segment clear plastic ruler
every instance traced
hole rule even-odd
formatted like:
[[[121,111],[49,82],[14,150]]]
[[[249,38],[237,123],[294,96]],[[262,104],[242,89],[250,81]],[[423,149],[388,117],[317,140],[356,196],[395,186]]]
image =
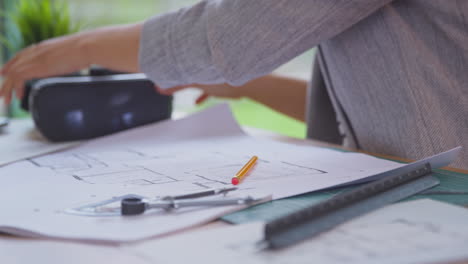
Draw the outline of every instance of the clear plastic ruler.
[[[427,190],[439,184],[439,180],[431,175],[432,172],[430,164],[426,164],[408,172],[404,167],[396,170],[390,175],[347,192],[339,194],[328,200],[274,220],[266,224],[265,229],[265,239],[261,242],[264,247],[271,249],[286,247],[331,229],[336,226],[349,220],[390,204]]]

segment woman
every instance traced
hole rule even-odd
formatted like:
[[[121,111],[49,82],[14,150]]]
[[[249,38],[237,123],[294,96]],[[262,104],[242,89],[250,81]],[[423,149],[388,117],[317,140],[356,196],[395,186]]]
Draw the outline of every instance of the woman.
[[[313,47],[319,45],[318,63],[346,146],[413,159],[417,159],[458,146],[468,147],[468,73],[467,26],[468,1],[424,0],[217,0],[208,0],[184,9],[152,18],[141,24],[100,29],[44,42],[21,52],[0,71],[6,78],[1,92],[9,102],[13,88],[21,98],[24,80],[67,73],[95,64],[121,71],[144,72],[167,94],[189,86],[196,86],[206,91],[202,99],[210,95],[230,97],[250,97],[298,119],[304,119],[306,98],[306,85],[298,81],[268,75],[277,67]],[[468,169],[468,152],[464,150],[453,166]],[[317,106],[312,102],[309,107]]]

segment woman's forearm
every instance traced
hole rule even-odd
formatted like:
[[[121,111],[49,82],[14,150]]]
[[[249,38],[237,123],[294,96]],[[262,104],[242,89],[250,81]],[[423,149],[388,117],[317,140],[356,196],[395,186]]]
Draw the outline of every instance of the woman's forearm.
[[[139,67],[138,58],[140,39],[142,24],[135,24],[124,26],[108,27],[47,40],[35,45],[33,45],[21,51],[11,60],[0,69],[0,75],[5,77],[6,81],[2,85],[0,91],[0,97],[5,96],[6,103],[9,104],[14,90],[19,98],[23,97],[24,88],[24,84],[27,80],[67,74],[80,70],[87,67],[92,64],[97,64],[115,70],[130,72],[139,72]]]
[[[104,67],[125,72],[140,72],[139,66],[138,57],[141,34],[142,23],[136,24],[102,28],[89,32],[84,32],[81,38],[84,44],[82,45],[89,64],[97,64]]]
[[[239,88],[243,96],[252,99],[288,116],[300,121],[305,121],[306,102],[307,82],[300,80],[274,75],[270,75],[256,79]]]

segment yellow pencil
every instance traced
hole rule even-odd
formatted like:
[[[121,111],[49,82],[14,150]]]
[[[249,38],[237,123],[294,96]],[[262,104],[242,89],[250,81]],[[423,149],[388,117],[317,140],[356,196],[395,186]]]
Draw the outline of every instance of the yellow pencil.
[[[257,156],[253,156],[244,166],[236,175],[236,176],[232,178],[232,184],[234,185],[238,185],[244,178],[251,169],[255,164],[258,159],[258,157]]]

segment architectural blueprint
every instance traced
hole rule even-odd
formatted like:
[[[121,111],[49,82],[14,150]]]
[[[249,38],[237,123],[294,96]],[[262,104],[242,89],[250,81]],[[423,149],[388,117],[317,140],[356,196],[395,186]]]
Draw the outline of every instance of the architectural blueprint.
[[[71,209],[129,194],[150,198],[172,195],[177,195],[217,188],[230,187],[231,178],[254,154],[260,159],[236,190],[230,196],[249,196],[260,198],[270,197],[278,199],[344,184],[349,184],[403,165],[358,153],[347,153],[315,147],[292,145],[253,138],[245,135],[234,119],[226,106],[218,106],[182,120],[164,122],[135,129],[95,140],[65,151],[19,162],[0,169],[0,176],[3,188],[0,194],[0,201],[15,201],[2,204],[2,210],[8,213],[0,217],[0,231],[27,236],[52,237],[86,241],[91,240],[112,243],[137,240],[162,235],[215,219],[222,215],[246,206],[231,206],[212,208],[195,208],[170,211],[151,211],[137,217],[100,217],[80,216],[69,213]]]
[[[60,174],[71,176],[77,180],[90,184],[151,185],[159,185],[173,183],[181,181],[190,182],[194,185],[204,189],[222,188],[231,185],[231,178],[242,165],[244,160],[248,160],[248,156],[237,156],[219,151],[207,152],[196,157],[182,153],[170,155],[166,153],[154,154],[148,153],[143,150],[126,149],[105,152],[58,154],[29,159],[31,163],[40,168],[48,168]],[[308,176],[326,174],[327,171],[316,169],[311,166],[303,165],[285,161],[271,161],[261,158],[257,163],[254,177],[248,179],[252,182],[257,182],[279,178],[291,177],[298,174]],[[177,170],[166,169],[171,163]],[[207,165],[203,160],[211,161]]]

